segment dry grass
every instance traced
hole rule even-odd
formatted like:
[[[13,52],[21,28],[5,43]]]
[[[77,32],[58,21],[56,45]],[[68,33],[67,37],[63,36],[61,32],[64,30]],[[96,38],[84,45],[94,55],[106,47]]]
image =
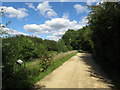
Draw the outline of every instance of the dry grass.
[[[53,56],[52,59],[52,63],[56,61],[56,60],[60,60],[60,59],[65,57],[75,52],[77,52],[77,50],[73,50],[75,51],[69,51],[65,53],[61,53]]]

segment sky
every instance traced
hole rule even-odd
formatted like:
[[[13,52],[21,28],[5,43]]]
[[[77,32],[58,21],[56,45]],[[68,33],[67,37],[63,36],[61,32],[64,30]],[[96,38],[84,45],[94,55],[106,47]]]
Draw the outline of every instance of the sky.
[[[87,25],[88,19],[87,21],[87,17],[91,10],[86,6],[89,5],[94,5],[97,3],[95,2],[52,2],[45,1],[41,2],[3,2],[1,7],[0,8],[4,9],[5,11],[5,16],[2,17],[2,25],[5,25],[6,22],[11,21],[11,23],[5,28],[3,29],[9,32],[9,34],[14,35],[27,35],[41,37],[39,38],[46,39],[55,40],[55,41],[59,40],[62,36],[68,29],[72,29],[77,30]]]

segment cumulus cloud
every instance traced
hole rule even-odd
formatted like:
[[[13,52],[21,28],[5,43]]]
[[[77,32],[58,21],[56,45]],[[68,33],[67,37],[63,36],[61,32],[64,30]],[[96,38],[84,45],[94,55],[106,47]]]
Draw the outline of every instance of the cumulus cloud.
[[[66,33],[64,32],[57,32],[52,34],[55,36],[60,37]]]
[[[76,30],[83,27],[78,23],[78,22],[74,20],[75,21],[70,21],[69,19],[61,18],[53,18],[53,19],[45,21],[45,23],[43,24],[38,25],[36,24],[28,24],[23,27],[26,31],[36,33],[49,33],[60,32],[58,31],[63,32],[64,32],[68,30],[69,29],[74,29]]]
[[[28,34],[20,32],[19,31],[7,28],[0,28],[1,30],[1,32],[5,32],[11,35],[23,35],[28,36]]]
[[[88,21],[87,16],[83,17],[79,22],[79,24],[81,24],[83,26],[87,25]]]
[[[33,8],[31,9],[37,10],[33,5],[33,3],[26,3],[26,6],[27,4],[29,8]]]
[[[86,0],[86,4],[89,5],[91,5],[97,1],[98,0]]]
[[[72,26],[70,27],[72,28],[63,29],[62,31],[62,29],[54,33],[50,36],[47,36],[49,39],[57,41],[60,39],[61,39],[62,35],[66,34],[65,33],[65,31],[69,30],[67,29],[72,29],[77,30],[81,28],[86,25],[87,25],[88,21],[87,16],[83,17],[79,22],[74,21],[75,23],[77,23]]]
[[[26,31],[34,33],[41,33],[39,34],[44,33],[50,33],[49,29],[50,31],[50,27],[44,24],[39,25],[35,24],[28,24],[23,27]]]
[[[63,34],[64,36],[65,32],[58,32],[54,33],[50,36],[48,36],[46,37],[52,40],[59,41],[57,40],[61,39],[61,38]]]
[[[88,13],[89,11],[87,7],[88,6],[83,6],[79,4],[75,4],[77,5],[74,5],[74,7],[76,10],[77,14],[84,13]]]
[[[14,18],[12,17],[17,17],[18,19],[23,18],[27,16],[28,16],[27,9],[23,8],[20,8],[16,9],[13,7],[9,7],[4,6],[0,7],[0,9],[4,9],[6,11],[4,12],[8,14],[7,17]]]
[[[53,34],[50,36],[46,36],[49,38],[53,40],[57,40],[61,38],[61,37],[68,29],[72,29],[77,30],[81,28],[86,25],[88,20],[87,21],[86,17],[83,18],[79,21],[74,21],[76,20],[70,21],[69,19],[65,18],[54,18],[50,20],[45,21],[44,24],[36,25],[38,24],[28,24],[23,27],[25,30],[29,32],[41,34],[49,33]]]
[[[58,16],[57,15],[57,13],[52,9],[51,8],[53,7],[50,6],[48,1],[44,1],[44,2],[39,4],[37,7],[38,11],[39,9],[40,14],[44,16],[49,18],[54,17]]]
[[[94,3],[88,0],[86,2],[87,5],[92,5]]]
[[[63,14],[62,18],[66,18],[65,19],[69,18],[69,13],[63,13]]]
[[[47,36],[47,38],[50,38],[48,39],[57,41],[62,37],[57,37],[54,35],[50,35],[52,36]]]
[[[96,3],[96,5],[100,5],[98,4],[101,3],[106,0],[86,0],[86,4],[88,5],[92,5]]]

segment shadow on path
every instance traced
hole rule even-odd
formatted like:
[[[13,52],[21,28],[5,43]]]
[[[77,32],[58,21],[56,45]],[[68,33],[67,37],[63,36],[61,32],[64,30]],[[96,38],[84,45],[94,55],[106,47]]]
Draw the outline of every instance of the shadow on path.
[[[97,80],[107,83],[109,87],[114,88],[113,84],[111,80],[107,78],[105,73],[103,73],[99,65],[96,64],[93,60],[91,56],[91,54],[87,53],[81,53],[84,55],[78,57],[83,60],[86,64],[90,66],[89,70],[87,71],[90,72],[90,77],[100,78]]]

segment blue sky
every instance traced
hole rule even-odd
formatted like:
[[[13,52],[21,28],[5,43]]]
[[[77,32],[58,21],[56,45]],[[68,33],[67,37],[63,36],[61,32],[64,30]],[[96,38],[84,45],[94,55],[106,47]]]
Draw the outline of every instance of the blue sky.
[[[6,12],[6,17],[4,17],[3,16],[2,21],[3,26],[7,21],[11,21],[11,25],[10,23],[6,28],[7,31],[9,31],[9,33],[13,35],[18,34],[31,35],[35,35],[38,37],[45,39],[58,40],[68,29],[72,29],[76,30],[81,28],[86,25],[87,21],[86,16],[89,14],[90,10],[86,5],[91,4],[95,4],[95,3],[77,2],[51,2],[45,1],[43,2],[13,2],[6,2],[2,3],[2,7]],[[12,29],[13,32],[11,32],[7,29]]]

